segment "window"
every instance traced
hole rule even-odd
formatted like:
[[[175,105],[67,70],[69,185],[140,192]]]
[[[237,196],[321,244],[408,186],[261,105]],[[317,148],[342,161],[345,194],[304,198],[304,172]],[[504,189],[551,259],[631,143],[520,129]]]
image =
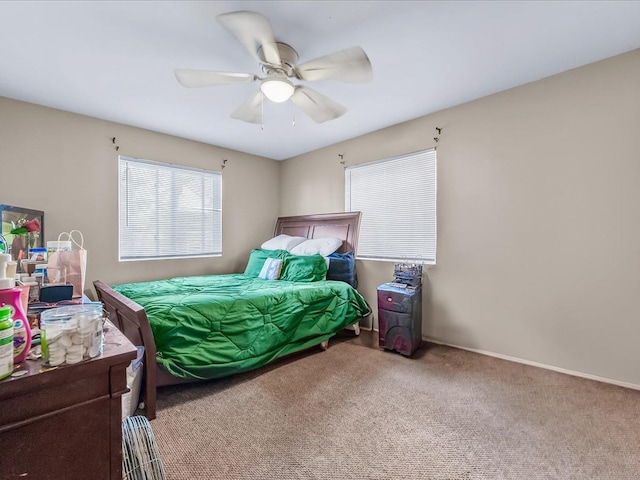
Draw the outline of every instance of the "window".
[[[362,211],[358,245],[358,258],[371,260],[408,261],[435,264],[436,258],[436,149],[430,149],[393,158],[349,167],[345,171],[345,211]]]
[[[216,256],[222,255],[221,193],[221,173],[185,167],[119,156],[119,261]]]

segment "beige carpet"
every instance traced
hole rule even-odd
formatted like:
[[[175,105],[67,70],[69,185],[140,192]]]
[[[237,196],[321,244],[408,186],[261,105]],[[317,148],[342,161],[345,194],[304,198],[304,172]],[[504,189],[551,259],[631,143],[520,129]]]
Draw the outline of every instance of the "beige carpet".
[[[220,381],[159,389],[159,417],[151,423],[168,479],[500,479],[600,479],[623,480],[640,479],[640,392],[437,345],[426,345],[410,359],[376,348],[376,337],[365,331],[359,339],[344,336],[332,342],[326,352],[315,350],[253,372]]]

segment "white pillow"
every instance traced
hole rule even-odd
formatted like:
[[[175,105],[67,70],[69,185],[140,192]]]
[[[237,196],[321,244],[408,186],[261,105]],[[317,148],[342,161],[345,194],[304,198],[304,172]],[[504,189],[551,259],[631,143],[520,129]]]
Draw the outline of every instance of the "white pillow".
[[[267,258],[258,277],[267,280],[278,280],[280,276],[283,260],[274,258]]]
[[[281,234],[263,243],[261,246],[262,249],[271,250],[285,250],[289,251],[296,246],[307,239],[304,237],[297,237],[284,234]]]
[[[340,248],[342,244],[342,240],[334,237],[320,237],[322,238],[307,239],[292,249],[290,253],[294,255],[313,255],[318,253],[326,257]]]

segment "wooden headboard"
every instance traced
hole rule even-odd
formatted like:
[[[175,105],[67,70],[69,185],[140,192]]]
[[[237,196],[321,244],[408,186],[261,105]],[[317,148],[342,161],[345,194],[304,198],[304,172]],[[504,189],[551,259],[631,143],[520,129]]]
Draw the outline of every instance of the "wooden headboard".
[[[274,235],[285,234],[293,236],[300,236],[308,238],[335,237],[343,239],[343,243],[338,252],[342,253],[352,251],[356,254],[358,238],[359,227],[361,212],[342,212],[336,213],[307,215],[280,217],[277,220]]]

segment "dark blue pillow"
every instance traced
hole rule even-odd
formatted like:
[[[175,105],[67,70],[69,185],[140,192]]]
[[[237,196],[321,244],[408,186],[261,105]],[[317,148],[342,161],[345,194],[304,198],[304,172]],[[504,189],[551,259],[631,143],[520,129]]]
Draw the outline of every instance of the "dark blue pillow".
[[[357,288],[357,279],[355,263],[355,258],[352,251],[344,253],[333,253],[328,256],[329,260],[329,265],[326,278],[328,280],[333,280],[342,281],[350,284],[353,288]]]

